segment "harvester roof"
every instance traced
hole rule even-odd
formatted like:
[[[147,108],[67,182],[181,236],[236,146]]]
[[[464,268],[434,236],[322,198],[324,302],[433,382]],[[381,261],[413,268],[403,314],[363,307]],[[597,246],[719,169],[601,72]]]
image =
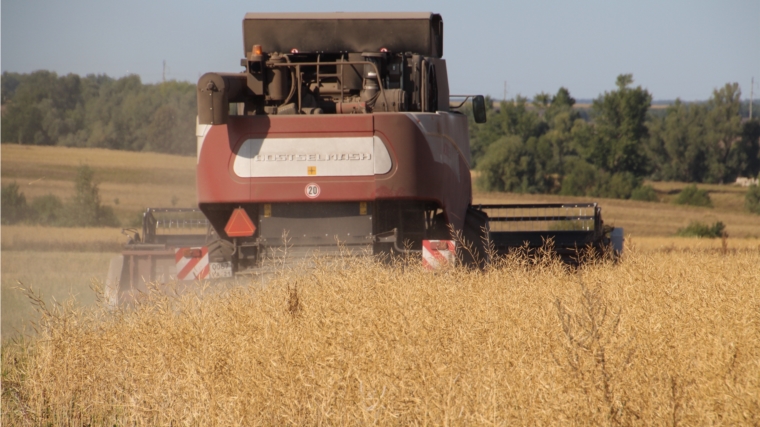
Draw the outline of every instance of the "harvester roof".
[[[244,54],[249,53],[255,44],[261,45],[266,52],[291,52],[294,48],[299,52],[375,52],[383,48],[393,52],[410,52],[432,57],[441,58],[443,53],[443,23],[440,15],[428,12],[378,13],[336,13],[247,13],[243,21]]]

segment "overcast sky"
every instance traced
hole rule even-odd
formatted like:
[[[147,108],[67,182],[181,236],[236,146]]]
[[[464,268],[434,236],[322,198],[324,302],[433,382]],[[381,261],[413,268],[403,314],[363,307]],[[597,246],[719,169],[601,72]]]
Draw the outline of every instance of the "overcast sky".
[[[760,0],[659,0],[613,1],[606,0],[560,1],[429,1],[389,0],[366,2],[337,0],[219,1],[183,0],[2,0],[1,66],[3,71],[28,72],[45,68],[59,73],[104,74],[115,77],[138,73],[145,83],[161,82],[163,61],[167,64],[166,78],[195,82],[201,74],[210,71],[240,72],[239,61],[243,56],[241,22],[245,12],[348,11],[432,11],[442,14],[444,22],[444,56],[447,60],[452,93],[485,93],[501,99],[506,81],[509,99],[517,94],[530,97],[540,92],[554,93],[563,85],[578,99],[588,99],[613,89],[617,74],[633,73],[635,83],[649,90],[656,100],[703,100],[710,97],[712,90],[729,82],[739,82],[745,99],[749,98],[751,77],[755,76],[756,99],[760,88]]]

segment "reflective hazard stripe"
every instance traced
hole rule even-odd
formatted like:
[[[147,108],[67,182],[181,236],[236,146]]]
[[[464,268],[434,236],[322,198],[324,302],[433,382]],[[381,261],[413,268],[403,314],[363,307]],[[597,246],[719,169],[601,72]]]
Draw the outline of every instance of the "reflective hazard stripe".
[[[449,240],[423,240],[422,250],[423,266],[432,270],[440,268],[447,265],[454,265],[456,262],[456,245],[455,241]]]
[[[209,274],[209,269],[208,248],[204,246],[202,247],[188,247],[175,249],[175,257],[177,276],[177,280],[195,280],[208,278]],[[202,256],[196,257],[187,257],[187,253],[194,250],[200,250]]]

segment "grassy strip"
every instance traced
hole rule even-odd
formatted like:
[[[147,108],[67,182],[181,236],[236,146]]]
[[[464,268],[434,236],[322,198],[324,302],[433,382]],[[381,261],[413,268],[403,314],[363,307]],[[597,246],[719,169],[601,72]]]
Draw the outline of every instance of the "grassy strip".
[[[72,252],[120,252],[123,248],[123,244],[115,242],[59,242],[21,241],[2,245],[2,251],[25,251],[48,252],[59,252],[63,251]]]
[[[2,237],[1,242],[3,251],[20,251],[27,250],[47,252],[63,251],[80,252],[120,252],[127,239],[121,232],[121,228],[87,228],[53,227],[21,225],[2,226]]]

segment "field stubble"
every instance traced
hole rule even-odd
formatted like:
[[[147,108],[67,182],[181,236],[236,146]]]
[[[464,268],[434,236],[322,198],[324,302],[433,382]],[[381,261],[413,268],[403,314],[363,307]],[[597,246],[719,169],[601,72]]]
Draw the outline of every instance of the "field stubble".
[[[44,312],[39,336],[3,346],[3,422],[9,424],[82,423],[132,425],[208,424],[223,425],[318,425],[373,424],[491,425],[498,424],[650,425],[753,424],[760,422],[760,331],[760,250],[747,248],[723,253],[714,250],[644,251],[633,248],[619,264],[587,264],[575,272],[547,258],[534,265],[517,255],[483,272],[458,269],[430,272],[404,262],[388,267],[370,259],[340,260],[304,274],[286,273],[264,288],[238,287],[221,292],[172,298],[157,292],[135,308],[110,312],[100,307],[85,309],[64,305]]]
[[[75,148],[2,144],[2,184],[17,181],[28,202],[37,197],[52,194],[66,201],[74,195],[74,182],[78,167],[84,164],[89,165],[94,171],[103,204],[112,207],[122,224],[129,225],[136,221],[138,214],[148,207],[189,207],[196,206],[195,183],[195,158],[175,155],[86,148]]]
[[[43,295],[47,304],[60,303],[72,297],[82,306],[90,306],[95,303],[96,295],[90,288],[94,280],[105,280],[110,258],[114,255],[109,253],[53,251],[38,252],[34,251],[8,251],[3,249],[1,259],[1,302],[2,318],[1,333],[4,340],[17,335],[20,331],[29,330],[32,321],[37,321],[39,317],[27,298],[18,290],[19,282],[26,286],[31,286]]]

